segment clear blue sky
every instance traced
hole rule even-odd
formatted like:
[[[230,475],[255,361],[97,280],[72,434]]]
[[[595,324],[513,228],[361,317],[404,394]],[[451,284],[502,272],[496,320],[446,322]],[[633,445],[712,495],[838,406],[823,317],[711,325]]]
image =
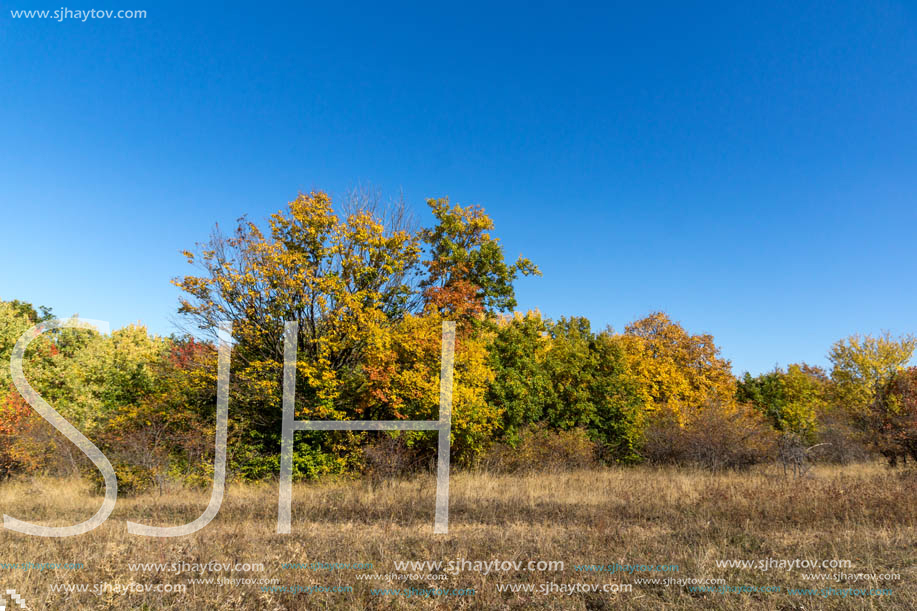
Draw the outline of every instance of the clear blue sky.
[[[400,193],[428,221],[424,198],[448,195],[454,202],[481,204],[493,216],[509,257],[524,253],[541,267],[545,276],[518,283],[520,309],[539,308],[548,316],[578,314],[617,328],[656,309],[664,309],[693,332],[711,332],[739,374],[803,360],[822,365],[831,342],[854,332],[917,332],[917,7],[905,2],[614,3],[537,5],[488,2],[288,6],[260,3],[226,3],[207,9],[176,2],[95,2],[75,8],[146,9],[146,20],[12,20],[9,9],[59,9],[59,5],[14,0],[0,13],[0,209],[2,213],[0,296],[52,306],[57,314],[109,320],[115,327],[140,319],[157,333],[171,333],[178,292],[168,281],[190,269],[179,251],[207,237],[215,221],[229,227],[244,213],[259,221],[301,192],[321,188],[336,196],[367,182],[390,196]]]

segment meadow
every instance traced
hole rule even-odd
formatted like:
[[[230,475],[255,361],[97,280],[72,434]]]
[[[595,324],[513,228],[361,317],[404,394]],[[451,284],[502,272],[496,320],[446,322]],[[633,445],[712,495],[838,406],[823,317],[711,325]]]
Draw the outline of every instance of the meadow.
[[[208,503],[209,491],[178,488],[121,498],[109,521],[87,535],[49,540],[0,530],[2,588],[16,590],[31,609],[265,609],[720,609],[724,610],[917,609],[915,548],[917,472],[873,463],[843,467],[818,465],[802,478],[785,477],[776,465],[761,465],[746,471],[713,473],[682,468],[627,467],[504,475],[467,471],[452,475],[449,534],[432,534],[435,482],[430,474],[372,484],[366,480],[339,480],[294,486],[292,535],[276,535],[277,484],[230,484],[222,508],[213,522],[193,535],[168,539],[128,535],[125,520],[164,525],[194,520]],[[92,515],[101,501],[81,480],[23,478],[0,485],[0,507],[4,514],[52,525],[75,523]],[[386,581],[385,576],[417,572],[394,566],[397,561],[521,561],[520,570],[475,570],[472,563],[459,570],[435,570],[426,579]],[[901,579],[871,582],[804,580],[803,573],[898,574]],[[690,580],[722,580],[721,586],[771,587],[771,592],[693,592]],[[560,593],[564,584],[631,584],[631,591]],[[786,568],[786,560],[851,560],[849,569]],[[578,571],[576,565],[615,565],[669,566],[669,570]],[[185,592],[117,592],[117,586],[134,582],[146,588],[185,586]],[[463,596],[423,595],[433,589],[475,590]],[[834,589],[835,594],[790,593],[789,589]],[[752,561],[756,568],[722,567],[729,560]],[[858,588],[892,590],[884,595],[854,595]],[[82,568],[37,568],[39,564],[82,563]],[[538,562],[563,561],[564,568],[537,570]],[[403,594],[374,594],[373,589],[401,589]],[[89,591],[60,592],[68,583]],[[231,564],[229,570],[214,570],[213,562]],[[12,568],[29,561],[35,569]],[[552,582],[556,592],[541,593]],[[761,571],[758,562],[775,564]],[[359,575],[380,575],[370,582]]]

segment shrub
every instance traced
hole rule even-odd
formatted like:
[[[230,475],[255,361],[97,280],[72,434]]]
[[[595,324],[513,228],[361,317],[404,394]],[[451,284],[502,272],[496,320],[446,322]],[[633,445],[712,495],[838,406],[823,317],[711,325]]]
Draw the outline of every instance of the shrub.
[[[752,406],[745,404],[729,405],[718,402],[708,402],[705,406],[692,415],[684,425],[679,424],[677,411],[664,408],[655,414],[647,432],[643,450],[645,458],[651,463],[666,464],[692,465],[711,470],[740,469],[774,458],[775,453],[776,435],[763,416]]]
[[[817,461],[843,465],[866,462],[872,459],[873,455],[868,448],[862,435],[853,425],[848,418],[841,414],[822,414],[819,418],[817,443],[823,444],[811,452]]]
[[[117,478],[118,496],[131,496],[154,490],[159,484],[154,473],[142,466],[116,461],[112,465]],[[104,494],[106,489],[104,479],[101,472],[92,465],[83,469],[83,474],[90,483],[90,488],[94,494]]]
[[[17,392],[11,388],[8,394],[0,399],[0,479],[5,479],[21,468],[22,462],[17,455],[15,444],[18,436],[28,421],[29,407]]]
[[[425,451],[423,447],[409,445],[407,435],[401,434],[392,435],[383,433],[378,439],[370,443],[363,448],[363,471],[372,483],[395,479],[416,472],[429,463],[430,453]]]
[[[13,470],[7,475],[18,474],[56,476],[78,476],[83,468],[91,464],[81,451],[34,411],[19,418],[15,434],[0,436],[0,442],[5,452],[5,457],[12,461]]]
[[[481,463],[485,469],[497,472],[513,473],[529,471],[552,471],[590,467],[595,465],[598,452],[598,444],[591,440],[584,429],[578,428],[562,431],[552,430],[543,425],[532,425],[521,432],[515,447],[505,443],[492,446]]]

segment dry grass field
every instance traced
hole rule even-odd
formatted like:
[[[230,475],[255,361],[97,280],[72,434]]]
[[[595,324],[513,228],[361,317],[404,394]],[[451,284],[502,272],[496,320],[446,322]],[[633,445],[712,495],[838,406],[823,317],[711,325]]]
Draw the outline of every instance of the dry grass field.
[[[363,481],[298,485],[294,492],[292,535],[276,535],[277,486],[230,486],[218,517],[201,531],[188,537],[151,539],[127,534],[125,520],[166,526],[195,519],[207,504],[208,491],[177,491],[120,499],[111,519],[88,535],[59,539],[45,539],[0,531],[0,563],[83,563],[83,569],[2,568],[2,589],[15,589],[32,609],[78,610],[93,609],[492,609],[917,609],[917,473],[874,465],[816,468],[806,477],[793,481],[773,466],[747,473],[711,473],[643,468],[609,469],[515,476],[460,472],[452,477],[450,534],[432,535],[434,480],[428,476],[371,487]],[[57,525],[81,521],[93,514],[100,501],[78,482],[39,480],[0,484],[0,511],[21,519]],[[397,573],[393,561],[460,560],[478,561],[564,561],[564,570],[461,571],[446,578],[396,582],[359,580],[357,575]],[[898,573],[901,580],[875,583],[802,580],[807,570],[718,568],[716,560],[849,559],[853,564],[847,569],[816,569],[812,572]],[[689,585],[636,584],[644,579],[723,579],[726,586],[780,586],[781,592],[692,592]],[[54,592],[62,584],[129,584],[186,584],[186,592]],[[130,563],[263,563],[264,571],[131,570]],[[678,572],[603,573],[575,571],[574,564],[678,565]],[[631,592],[539,593],[542,584],[632,584]],[[371,588],[474,588],[474,596],[373,595]],[[372,570],[285,568],[284,563],[372,563]],[[347,592],[281,592],[280,587],[341,586]],[[826,595],[790,594],[788,588],[829,588],[839,593]],[[499,584],[535,584],[536,592],[499,592]],[[891,595],[852,596],[851,588],[888,588]],[[274,580],[273,587],[254,583],[218,584],[216,579]],[[190,583],[189,579],[214,579],[213,583]]]

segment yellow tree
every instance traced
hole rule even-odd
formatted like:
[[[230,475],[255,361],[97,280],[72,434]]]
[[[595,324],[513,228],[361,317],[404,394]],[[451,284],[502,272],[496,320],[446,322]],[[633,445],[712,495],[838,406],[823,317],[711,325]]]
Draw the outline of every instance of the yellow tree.
[[[734,402],[736,381],[732,374],[730,362],[720,356],[720,351],[710,334],[692,335],[662,312],[656,312],[627,326],[624,334],[615,337],[622,345],[629,365],[639,383],[637,388],[650,412],[663,405],[674,411],[682,424],[705,404],[714,403],[728,406]]]
[[[367,355],[365,367],[372,391],[366,394],[360,408],[361,414],[369,414],[374,419],[436,420],[438,416],[442,315],[432,312],[420,316],[408,315],[388,332],[381,334]],[[487,344],[490,338],[486,331],[473,334],[461,334],[456,338],[454,369],[452,423],[452,450],[458,463],[471,463],[501,427],[503,409],[487,401],[486,393],[494,378],[494,371],[488,364]],[[436,438],[424,433],[407,433],[414,443],[429,443]]]
[[[831,376],[834,386],[834,401],[836,406],[857,419],[864,418],[869,407],[875,398],[877,390],[891,379],[898,371],[902,370],[911,358],[917,345],[917,340],[909,334],[896,339],[886,332],[879,337],[854,335],[834,343],[828,356],[833,366]]]
[[[380,329],[404,317],[415,295],[412,283],[420,252],[417,236],[402,227],[386,227],[381,216],[371,209],[357,207],[341,218],[333,209],[331,199],[323,192],[297,196],[287,208],[270,216],[268,232],[243,219],[232,237],[225,237],[217,231],[198,253],[186,252],[189,262],[199,264],[205,273],[173,280],[185,293],[179,310],[204,330],[212,332],[222,320],[233,322],[233,399],[236,413],[243,411],[252,431],[252,442],[276,454],[281,418],[281,376],[283,357],[283,322],[299,321],[296,419],[347,419],[355,417],[356,398],[367,389],[360,363],[369,345],[380,337]],[[352,434],[302,434],[329,450],[345,452],[343,443]]]
[[[827,376],[822,369],[802,363],[789,365],[786,371],[777,368],[773,371],[753,377],[747,372],[743,380],[738,383],[737,400],[744,403],[751,403],[765,416],[776,430],[794,433],[810,441],[814,441],[817,430],[818,418],[825,410],[829,383]]]

